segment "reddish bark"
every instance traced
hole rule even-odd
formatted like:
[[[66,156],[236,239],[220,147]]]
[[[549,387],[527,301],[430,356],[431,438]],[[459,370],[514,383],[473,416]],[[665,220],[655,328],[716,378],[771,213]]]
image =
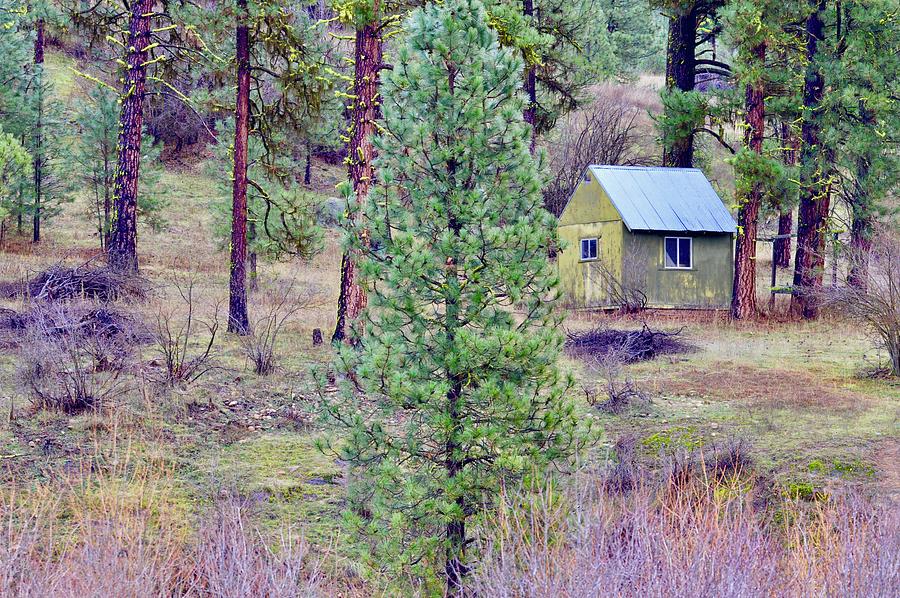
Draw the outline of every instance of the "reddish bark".
[[[738,213],[738,233],[735,252],[735,264],[731,316],[736,319],[745,319],[754,316],[757,312],[756,287],[756,252],[758,221],[762,195],[760,181],[755,181],[741,204]],[[747,85],[745,99],[746,121],[747,129],[745,143],[750,150],[758,154],[762,153],[765,123],[764,81],[758,81]],[[754,47],[751,51],[754,61],[760,65],[764,64],[766,48],[764,43]]]
[[[43,90],[43,75],[40,74],[36,85],[37,101],[37,117],[35,125],[35,129],[33,165],[34,169],[33,175],[34,191],[33,232],[33,243],[39,243],[41,234],[42,185],[43,179],[43,146],[42,142]],[[35,72],[43,70],[44,56],[44,40],[45,24],[44,19],[40,18],[35,23],[36,36],[34,44],[34,58]]]
[[[373,157],[374,151],[372,140],[376,127],[376,121],[380,116],[379,101],[380,70],[382,66],[382,43],[380,22],[376,21],[356,30],[355,43],[354,97],[350,112],[350,124],[347,161],[349,178],[352,185],[357,205],[361,208],[365,203],[374,179]],[[366,305],[366,294],[358,279],[358,252],[351,250],[343,253],[341,265],[341,277],[336,326],[331,342],[341,342],[347,337],[347,326],[355,320]],[[378,2],[376,1],[374,14],[378,14]]]
[[[830,199],[827,182],[828,170],[819,162],[827,154],[820,145],[820,126],[818,113],[821,109],[824,89],[824,79],[817,62],[819,41],[823,39],[823,18],[826,6],[825,0],[812,0],[811,5],[812,10],[806,21],[806,52],[807,66],[804,85],[800,187],[800,204],[798,212],[797,248],[795,257],[794,288],[791,301],[791,313],[809,320],[818,317],[819,307],[815,296],[822,284],[827,221]]]
[[[249,121],[250,67],[249,26],[247,22],[247,0],[237,0],[238,14],[238,22],[236,28],[236,49],[237,87],[235,121],[233,189],[230,265],[229,308],[228,331],[242,335],[249,334],[249,323],[247,307],[247,184]]]
[[[151,20],[154,0],[138,0],[132,3],[126,54],[126,68],[122,90],[117,155],[117,167],[114,186],[113,228],[108,250],[108,260],[111,267],[119,271],[138,272],[138,261],[136,248],[137,226],[137,196],[143,122],[143,108],[146,84],[146,68]]]

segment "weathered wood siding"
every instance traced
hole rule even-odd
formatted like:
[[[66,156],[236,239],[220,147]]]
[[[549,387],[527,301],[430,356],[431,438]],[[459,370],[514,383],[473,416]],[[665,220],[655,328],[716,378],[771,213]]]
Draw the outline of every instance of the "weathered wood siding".
[[[590,181],[582,181],[559,219],[558,234],[565,247],[558,257],[561,284],[566,303],[575,307],[606,307],[610,305],[601,271],[604,267],[613,275],[629,284],[636,276],[642,279],[641,285],[647,294],[649,306],[659,308],[727,308],[731,301],[733,268],[733,237],[729,234],[629,232],[606,193],[590,174]],[[692,237],[693,241],[693,263],[691,269],[665,269],[664,240],[666,236]],[[581,261],[580,242],[584,238],[598,238],[598,261]]]
[[[580,184],[560,217],[558,232],[565,248],[559,255],[559,267],[562,288],[566,303],[579,307],[609,305],[601,273],[602,266],[617,277],[621,276],[623,237],[626,231],[621,218],[606,194],[592,174],[589,180]],[[584,238],[598,238],[598,261],[580,261],[580,241]]]
[[[635,270],[627,263],[634,258],[645,264],[644,268],[635,269],[646,277],[644,286],[650,308],[729,308],[731,300],[733,269],[733,237],[729,234],[643,233],[639,232],[631,233],[626,231],[624,237],[626,256],[626,273]],[[665,236],[692,237],[693,263],[691,269],[666,269],[664,258],[664,240]]]

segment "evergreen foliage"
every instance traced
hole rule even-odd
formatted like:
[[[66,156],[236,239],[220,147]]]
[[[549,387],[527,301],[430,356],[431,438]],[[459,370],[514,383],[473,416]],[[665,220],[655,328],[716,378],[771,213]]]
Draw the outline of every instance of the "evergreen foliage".
[[[539,167],[529,153],[529,131],[523,122],[519,90],[523,63],[512,50],[500,47],[479,0],[453,0],[414,11],[406,26],[407,36],[384,86],[384,130],[377,140],[379,182],[350,235],[364,256],[361,268],[370,299],[359,351],[344,349],[341,364],[360,385],[364,398],[349,390],[342,401],[325,403],[329,415],[349,432],[338,452],[353,469],[351,525],[372,543],[364,545],[370,564],[427,578],[442,566],[450,592],[456,592],[465,569],[466,526],[491,504],[502,482],[538,473],[550,462],[571,455],[576,438],[576,415],[565,393],[570,380],[556,369],[562,338],[553,308],[557,293],[557,275],[546,254],[555,241],[555,221],[541,206]]]
[[[90,197],[85,214],[95,225],[101,248],[106,249],[111,231],[111,213],[117,151],[119,120],[119,107],[116,93],[108,88],[99,85],[76,103],[74,119],[80,129],[71,149],[71,165],[70,178],[79,182]],[[139,176],[138,214],[142,222],[156,232],[163,229],[168,225],[163,211],[169,204],[164,187],[159,184],[162,167],[160,160],[161,148],[145,133],[142,145],[142,161]]]

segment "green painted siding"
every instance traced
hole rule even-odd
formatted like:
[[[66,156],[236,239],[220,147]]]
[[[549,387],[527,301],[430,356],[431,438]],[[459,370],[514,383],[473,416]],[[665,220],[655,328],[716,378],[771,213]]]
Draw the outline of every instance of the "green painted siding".
[[[733,239],[731,234],[679,234],[629,232],[600,184],[590,174],[590,181],[582,181],[559,219],[558,232],[564,247],[558,257],[561,285],[567,304],[578,307],[609,307],[602,269],[628,284],[637,277],[642,280],[641,286],[647,294],[649,306],[660,308],[727,308],[731,302],[733,267]],[[690,236],[693,240],[693,264],[690,270],[665,269],[663,244],[666,236]],[[598,238],[598,261],[581,261],[580,240],[586,238]]]
[[[626,233],[624,241],[626,246],[626,270],[642,273],[646,276],[644,286],[649,306],[663,308],[727,308],[731,303],[733,276],[733,242],[731,234],[639,233]],[[692,269],[665,269],[664,252],[664,240],[666,236],[692,237],[693,257]],[[632,268],[627,266],[629,259],[645,264],[644,268]]]

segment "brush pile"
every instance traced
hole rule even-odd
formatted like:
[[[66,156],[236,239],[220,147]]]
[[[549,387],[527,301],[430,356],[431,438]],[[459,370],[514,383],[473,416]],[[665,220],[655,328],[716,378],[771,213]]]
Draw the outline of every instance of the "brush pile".
[[[31,300],[54,302],[81,299],[91,299],[103,302],[108,302],[123,299],[142,299],[146,297],[146,288],[143,279],[135,275],[117,272],[106,267],[98,267],[85,264],[73,267],[68,267],[57,264],[40,273],[26,283],[24,292]]]
[[[621,330],[605,327],[599,327],[588,331],[568,333],[565,345],[566,352],[571,356],[592,360],[600,356],[615,354],[623,364],[651,360],[659,356],[676,354],[690,351],[694,348],[682,339],[683,328],[673,331],[654,330],[644,324],[641,330]]]

